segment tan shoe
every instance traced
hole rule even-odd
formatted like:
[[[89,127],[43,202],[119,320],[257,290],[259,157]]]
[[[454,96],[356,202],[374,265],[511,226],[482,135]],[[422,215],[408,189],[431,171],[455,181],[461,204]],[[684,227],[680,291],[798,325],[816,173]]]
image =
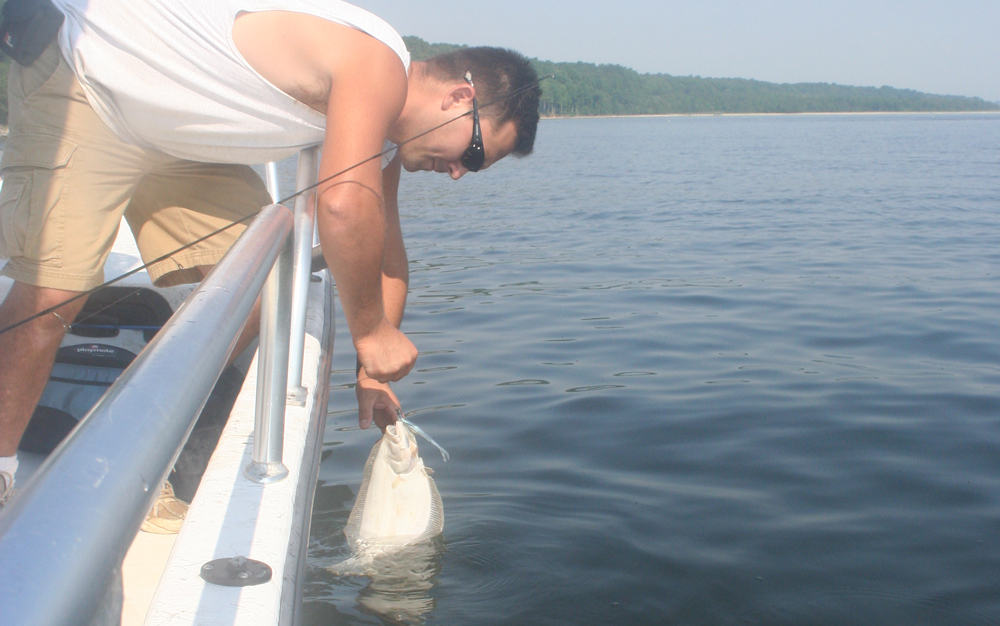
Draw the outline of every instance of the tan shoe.
[[[176,498],[170,483],[165,482],[157,499],[141,527],[142,531],[158,534],[175,534],[179,532],[188,509],[188,504]]]

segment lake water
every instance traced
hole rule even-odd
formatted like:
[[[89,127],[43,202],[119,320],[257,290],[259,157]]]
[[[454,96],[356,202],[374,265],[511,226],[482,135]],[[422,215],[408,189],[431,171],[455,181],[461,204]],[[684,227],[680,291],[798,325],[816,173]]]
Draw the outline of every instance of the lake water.
[[[444,499],[445,529],[439,541],[410,550],[369,578],[340,578],[325,569],[349,554],[342,532],[378,430],[359,431],[353,389],[354,354],[341,319],[322,467],[313,521],[306,602],[306,624],[900,624],[996,624],[1000,618],[1000,115],[779,116],[545,120],[540,125],[535,155],[454,182],[441,175],[403,175],[401,210],[411,265],[411,290],[404,329],[422,352],[414,372],[395,386],[406,413],[452,453],[448,463],[426,442],[420,448]]]

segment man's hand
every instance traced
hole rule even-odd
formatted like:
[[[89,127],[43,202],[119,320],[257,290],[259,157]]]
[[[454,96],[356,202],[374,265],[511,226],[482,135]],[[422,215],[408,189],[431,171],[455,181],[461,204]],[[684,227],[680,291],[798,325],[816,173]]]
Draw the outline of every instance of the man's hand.
[[[373,420],[380,430],[384,431],[389,424],[395,423],[397,414],[400,403],[388,384],[380,383],[368,377],[363,369],[358,372],[358,380],[355,388],[358,404],[359,426],[363,429],[369,428]]]
[[[359,361],[365,374],[369,378],[382,383],[397,381],[407,375],[414,365],[418,355],[417,349],[402,332],[383,319],[375,331],[354,341]]]

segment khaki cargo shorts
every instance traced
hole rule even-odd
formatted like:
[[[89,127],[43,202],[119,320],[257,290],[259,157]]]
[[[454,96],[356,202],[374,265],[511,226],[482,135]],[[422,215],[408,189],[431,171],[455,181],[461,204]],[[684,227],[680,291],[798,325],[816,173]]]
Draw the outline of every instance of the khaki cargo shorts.
[[[15,280],[37,286],[82,292],[99,286],[104,280],[103,270],[123,214],[134,235],[144,263],[170,255],[147,269],[157,287],[197,281],[202,277],[196,266],[215,265],[246,227],[242,223],[172,255],[179,248],[256,212],[272,202],[260,177],[249,166],[196,163],[131,145],[119,140],[94,112],[55,42],[27,69],[12,63],[8,82],[10,130],[0,165],[4,176],[0,195],[0,258],[10,259],[2,273]]]

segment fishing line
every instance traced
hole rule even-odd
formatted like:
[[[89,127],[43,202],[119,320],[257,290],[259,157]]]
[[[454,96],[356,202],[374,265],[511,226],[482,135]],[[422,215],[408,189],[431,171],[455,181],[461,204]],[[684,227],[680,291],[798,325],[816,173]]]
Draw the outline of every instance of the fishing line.
[[[420,435],[439,450],[442,456],[443,461],[446,462],[449,460],[450,456],[446,449],[444,448],[417,425],[405,418],[400,407],[396,406],[395,410],[397,421],[401,422],[407,426],[416,433]]]
[[[64,301],[1,329],[0,336],[45,315],[56,312],[60,308],[79,299],[88,297],[100,290],[119,282],[171,257],[180,252],[197,245],[233,227],[257,217],[258,211],[212,232],[151,261],[135,268],[94,288],[80,293]],[[465,117],[472,115],[473,111],[468,111],[418,134],[378,153],[275,202],[275,204],[283,204],[372,160],[379,159],[403,146]],[[480,108],[485,108],[507,100],[539,84],[543,81],[555,77],[549,74],[484,104]],[[109,305],[80,320],[82,322],[110,306]],[[138,287],[134,292],[129,293],[124,299],[143,289]]]

